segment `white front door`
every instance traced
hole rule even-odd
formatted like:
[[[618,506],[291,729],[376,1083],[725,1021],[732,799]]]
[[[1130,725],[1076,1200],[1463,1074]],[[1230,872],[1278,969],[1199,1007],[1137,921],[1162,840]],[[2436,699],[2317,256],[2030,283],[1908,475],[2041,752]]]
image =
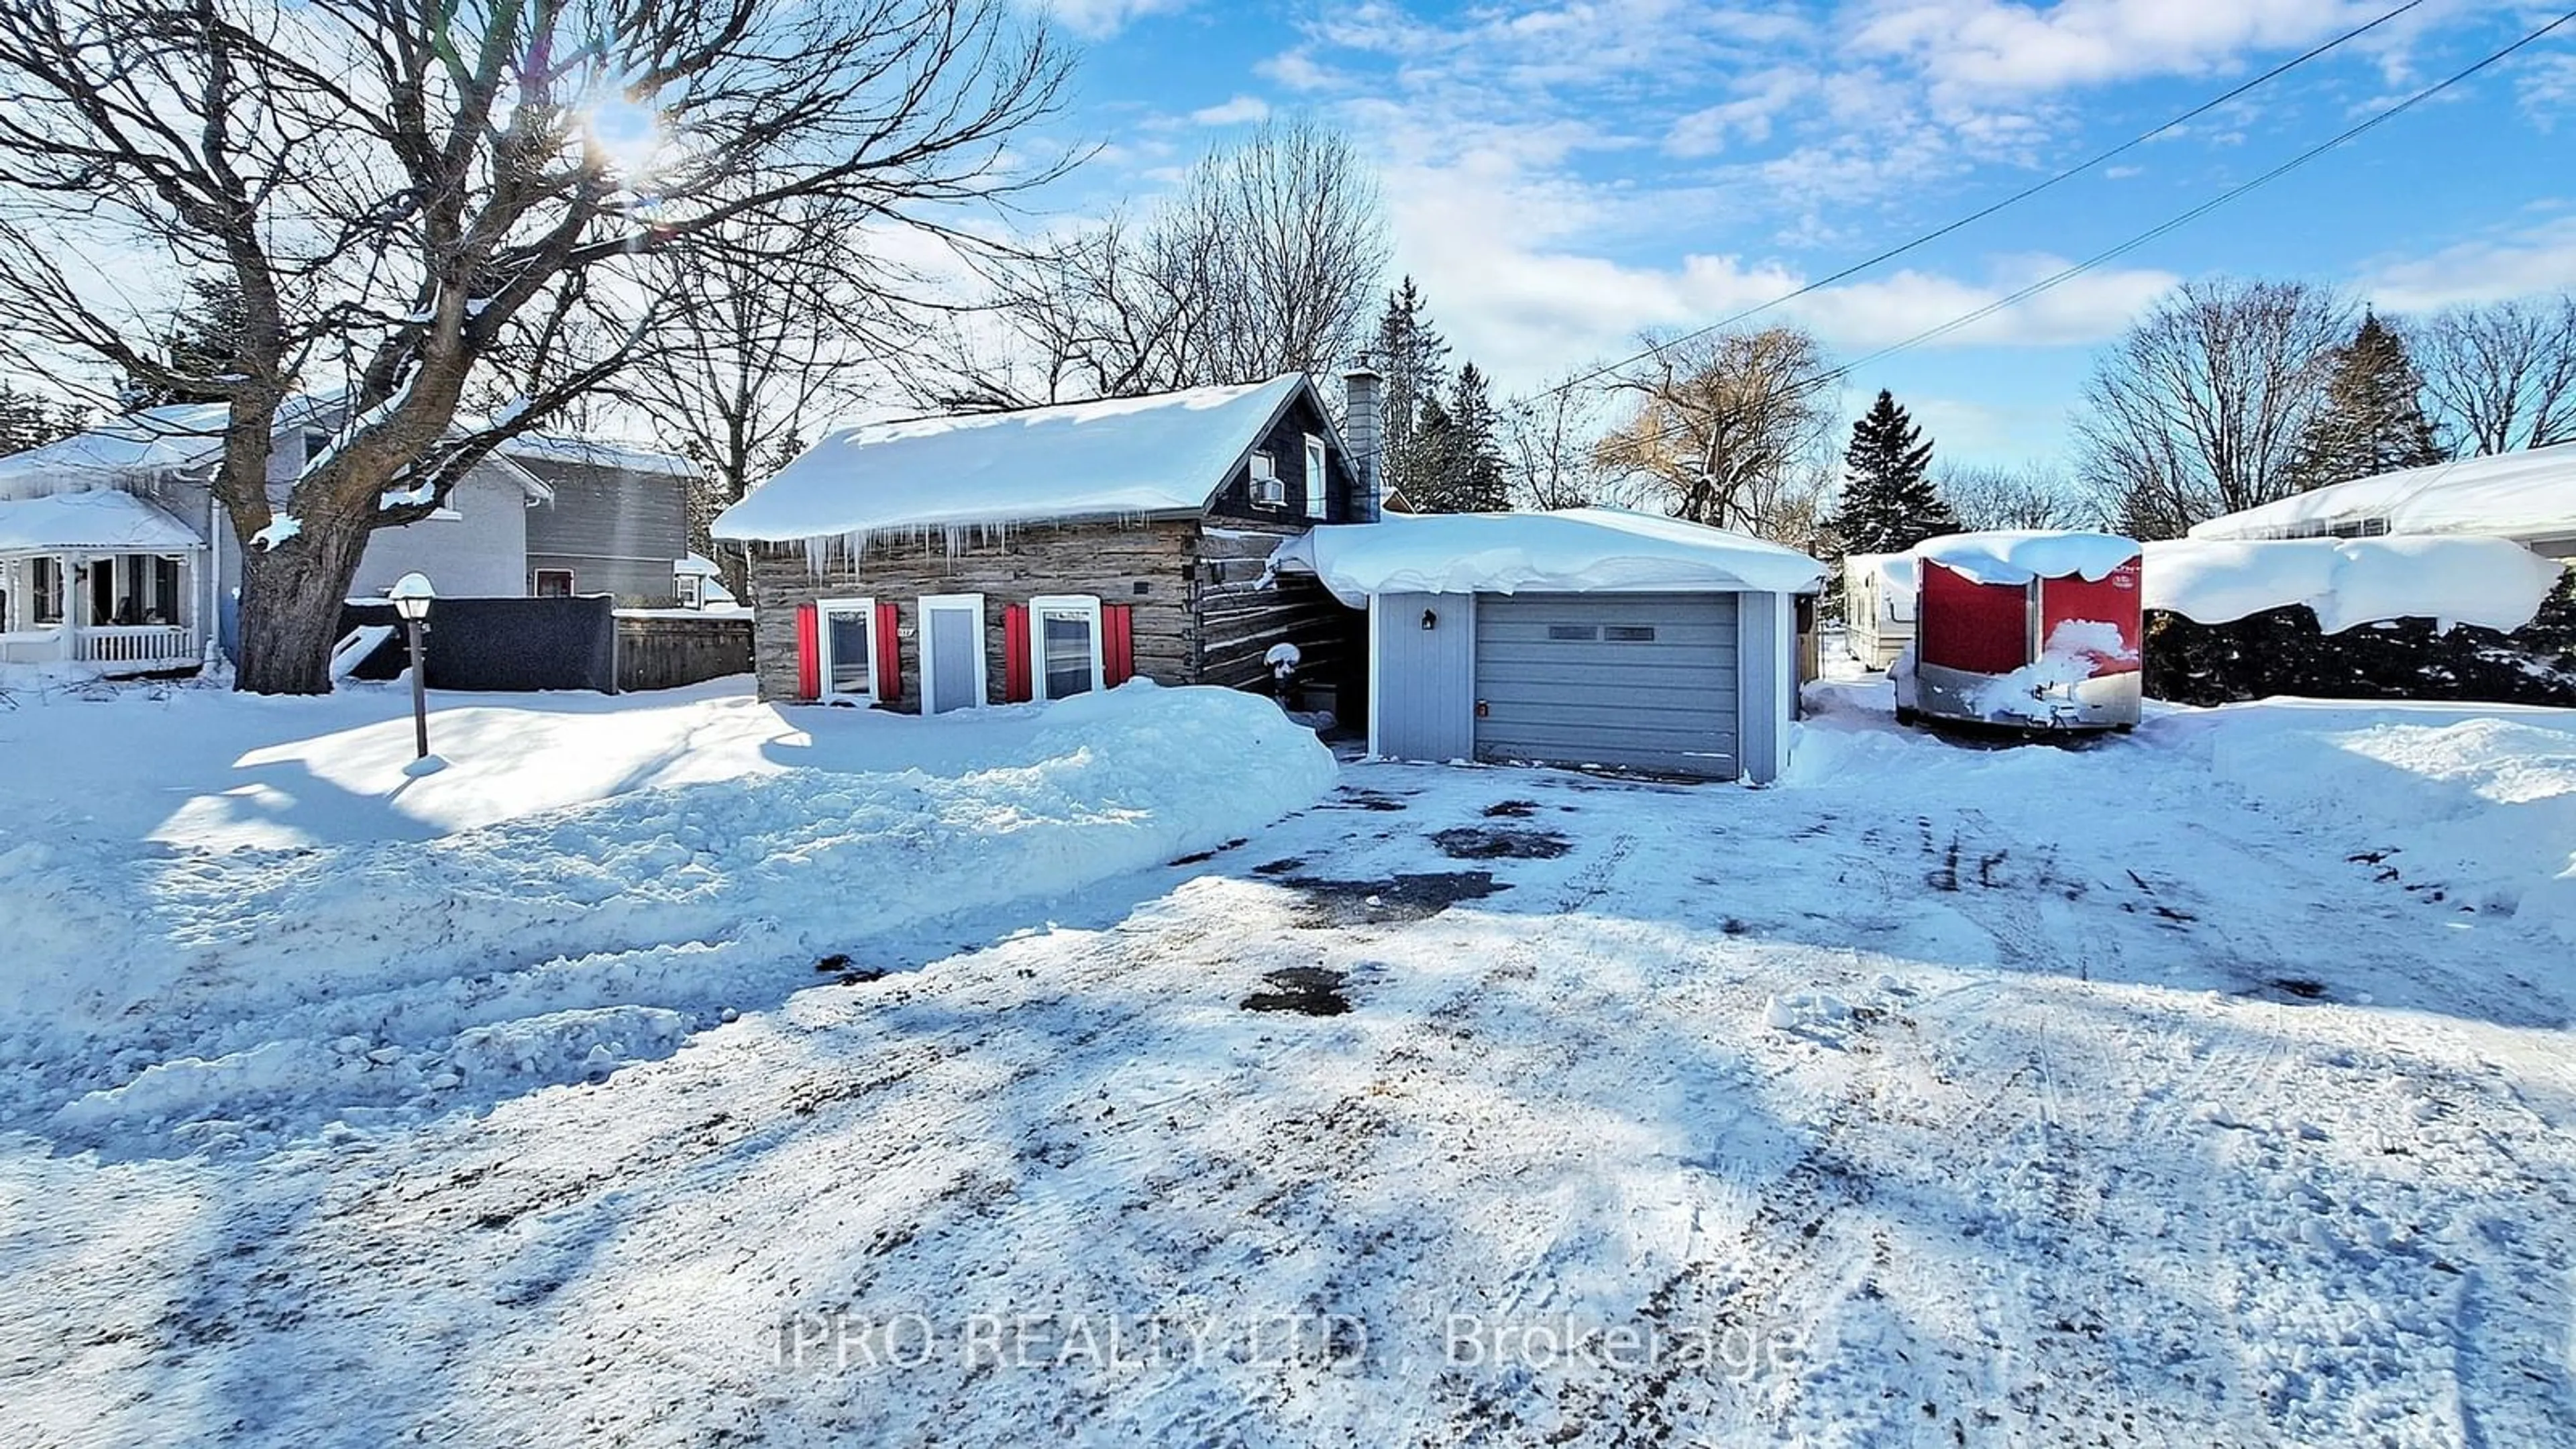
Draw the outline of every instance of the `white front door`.
[[[870,599],[827,599],[817,603],[821,697],[824,701],[843,700],[872,705],[878,697],[874,669],[875,653],[872,636],[875,603]]]

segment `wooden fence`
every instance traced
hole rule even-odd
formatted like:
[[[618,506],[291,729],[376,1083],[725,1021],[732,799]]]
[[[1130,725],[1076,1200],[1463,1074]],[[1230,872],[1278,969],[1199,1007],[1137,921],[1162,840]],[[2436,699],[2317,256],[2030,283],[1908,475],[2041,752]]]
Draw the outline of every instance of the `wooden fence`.
[[[749,612],[698,613],[687,611],[620,611],[615,619],[617,688],[622,692],[673,688],[731,675],[747,673],[752,669],[752,620]]]

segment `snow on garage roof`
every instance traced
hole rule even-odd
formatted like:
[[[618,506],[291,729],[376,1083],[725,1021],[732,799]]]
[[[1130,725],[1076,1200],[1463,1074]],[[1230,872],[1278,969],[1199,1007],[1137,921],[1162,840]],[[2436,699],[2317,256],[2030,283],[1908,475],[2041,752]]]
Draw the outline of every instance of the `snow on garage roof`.
[[[1357,608],[1373,593],[1635,592],[1665,590],[1809,591],[1821,585],[1822,566],[1807,555],[1761,540],[1668,517],[1606,508],[1580,508],[1552,512],[1391,516],[1378,523],[1318,527],[1280,547],[1274,564],[1311,571],[1342,601]]]
[[[195,531],[160,509],[125,492],[103,489],[0,502],[0,552],[90,551],[159,553],[195,550],[203,543]]]
[[[2365,624],[2410,617],[2473,624],[2508,633],[2529,623],[2562,575],[2561,566],[2502,538],[2406,536],[2368,539],[2185,540],[2147,544],[2141,584],[2143,607],[2179,613],[2202,624],[2222,624],[2275,608],[2304,604],[2316,614],[2322,632],[2332,634]]]
[[[1303,374],[1289,374],[1255,385],[1195,389],[1135,399],[1114,399],[1018,411],[860,425],[832,432],[718,517],[713,536],[734,541],[781,542],[843,538],[859,542],[886,532],[1197,513],[1292,398],[1309,386]]]
[[[2338,483],[2195,525],[2189,532],[2194,539],[2318,538],[2338,531],[2405,534],[2473,534],[2528,540],[2576,537],[2576,442],[2393,472]]]
[[[1955,534],[1927,540],[1911,551],[1915,558],[1937,563],[1980,584],[2019,585],[2037,578],[2081,577],[2097,582],[2139,556],[2140,544],[2124,537],[2095,532],[2035,530],[2006,530]]]

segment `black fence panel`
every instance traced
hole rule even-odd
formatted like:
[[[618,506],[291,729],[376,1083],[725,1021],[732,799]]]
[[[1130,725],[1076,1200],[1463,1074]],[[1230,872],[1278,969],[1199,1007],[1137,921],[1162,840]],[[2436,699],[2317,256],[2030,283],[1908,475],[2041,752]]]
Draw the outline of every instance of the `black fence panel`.
[[[424,642],[426,683],[432,689],[470,691],[617,690],[616,626],[613,599],[599,596],[576,598],[451,598],[434,601],[427,616]],[[397,678],[408,662],[401,622],[390,603],[346,603],[340,617],[340,636],[369,625],[394,626],[395,634],[352,672],[361,679]]]

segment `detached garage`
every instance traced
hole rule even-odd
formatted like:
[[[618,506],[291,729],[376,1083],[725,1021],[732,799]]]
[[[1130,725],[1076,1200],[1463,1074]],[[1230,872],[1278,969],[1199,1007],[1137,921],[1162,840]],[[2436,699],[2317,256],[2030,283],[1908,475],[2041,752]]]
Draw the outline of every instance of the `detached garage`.
[[[1719,779],[1772,780],[1786,764],[1794,699],[1794,600],[1819,587],[1822,566],[1792,549],[1664,517],[1605,508],[1548,513],[1396,517],[1374,524],[1318,528],[1279,552],[1280,572],[1312,571],[1341,602],[1367,611],[1369,750],[1386,758],[1609,767]]]

